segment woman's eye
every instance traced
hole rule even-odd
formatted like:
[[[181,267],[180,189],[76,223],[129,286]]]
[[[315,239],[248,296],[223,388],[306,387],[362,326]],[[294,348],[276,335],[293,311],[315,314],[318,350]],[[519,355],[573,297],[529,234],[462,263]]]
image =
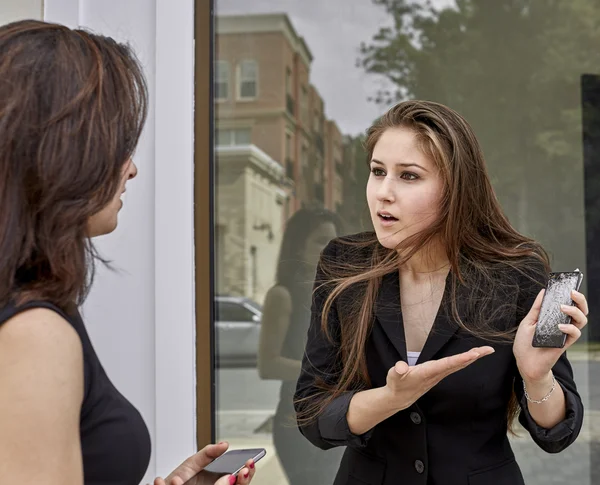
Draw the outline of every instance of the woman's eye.
[[[372,173],[376,176],[385,176],[385,172],[381,168],[373,167],[371,170]]]
[[[401,177],[402,179],[410,181],[416,180],[420,177],[418,175],[410,172],[405,172],[401,174]]]

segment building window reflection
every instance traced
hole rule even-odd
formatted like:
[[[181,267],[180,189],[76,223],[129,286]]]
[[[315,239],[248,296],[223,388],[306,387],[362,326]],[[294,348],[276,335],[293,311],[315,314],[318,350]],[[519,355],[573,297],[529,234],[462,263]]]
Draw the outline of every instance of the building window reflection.
[[[218,100],[227,100],[229,97],[230,68],[228,61],[217,61],[216,65],[215,82],[215,98]]]
[[[251,132],[250,128],[239,128],[237,129],[217,129],[216,142],[217,146],[234,146],[247,145],[251,143]]]
[[[258,63],[253,60],[243,60],[238,67],[238,99],[243,100],[252,100],[258,97]]]

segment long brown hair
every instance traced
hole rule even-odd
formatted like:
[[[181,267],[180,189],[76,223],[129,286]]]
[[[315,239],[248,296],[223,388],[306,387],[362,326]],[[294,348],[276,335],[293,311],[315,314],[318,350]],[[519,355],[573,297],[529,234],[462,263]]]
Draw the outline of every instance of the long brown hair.
[[[343,362],[334,386],[318,381],[319,395],[309,397],[310,404],[300,402],[298,417],[300,423],[312,420],[334,399],[348,390],[366,388],[370,385],[366,361],[365,348],[373,320],[374,307],[383,276],[398,269],[416,253],[429,245],[436,239],[442,242],[450,263],[450,300],[453,319],[462,329],[478,337],[491,341],[512,342],[516,329],[498,329],[489,322],[496,321],[508,307],[494,308],[494,295],[517,283],[498,276],[515,274],[515,270],[535,283],[541,281],[549,268],[548,256],[539,243],[516,232],[502,211],[489,180],[482,151],[471,127],[459,114],[444,105],[427,101],[407,101],[394,106],[368,130],[365,146],[369,164],[377,141],[386,130],[401,127],[413,130],[424,153],[432,159],[443,179],[443,191],[439,217],[426,229],[404,240],[394,249],[386,249],[378,242],[374,232],[359,238],[339,239],[349,250],[371,255],[360,264],[355,257],[352,264],[339,261],[321,260],[320,267],[325,279],[316,291],[326,287],[328,293],[322,311],[322,330],[328,338],[332,338],[328,324],[328,314],[333,304],[349,290],[360,286],[361,299],[351,299],[338,306],[340,323],[338,359]],[[469,288],[471,293],[468,304],[477,315],[465,323],[459,314],[456,295],[459,287]],[[508,430],[513,432],[512,423],[520,410],[514,392],[507,410]]]
[[[108,205],[118,191],[124,165],[134,152],[147,115],[147,86],[139,62],[130,48],[107,37],[46,22],[27,20],[0,26],[0,307],[11,301],[21,303],[34,299],[48,300],[68,310],[83,301],[93,278],[94,260],[99,258],[87,233],[88,218]]]

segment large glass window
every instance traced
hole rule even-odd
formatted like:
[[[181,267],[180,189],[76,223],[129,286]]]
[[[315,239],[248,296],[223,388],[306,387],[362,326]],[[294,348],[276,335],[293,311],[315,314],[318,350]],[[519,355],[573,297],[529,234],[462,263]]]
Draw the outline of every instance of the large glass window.
[[[423,1],[383,0],[309,2],[281,0],[216,0],[216,97],[229,98],[229,62],[237,68],[237,99],[216,105],[217,145],[244,145],[247,149],[222,149],[217,160],[216,210],[219,214],[217,287],[227,298],[241,298],[261,308],[261,321],[234,335],[245,342],[244,359],[221,359],[217,375],[217,439],[227,439],[236,447],[266,447],[268,452],[255,479],[261,484],[331,484],[344,449],[323,451],[313,447],[295,428],[291,398],[298,371],[310,312],[310,291],[318,252],[336,235],[372,230],[365,198],[365,185],[369,174],[365,160],[365,131],[376,118],[401,99],[424,99],[444,103],[462,114],[473,127],[482,146],[495,191],[510,221],[519,231],[540,241],[549,252],[554,271],[582,268],[585,274],[583,288],[592,307],[589,326],[569,356],[587,412],[583,431],[577,442],[557,457],[542,452],[523,430],[510,441],[528,485],[600,483],[599,446],[600,387],[597,358],[600,330],[594,319],[594,305],[600,298],[600,104],[600,4],[595,0],[520,1],[442,0]],[[315,211],[309,222],[299,222],[292,217],[302,209]],[[235,331],[224,326],[218,332],[222,343]],[[268,329],[269,335],[262,339],[253,330]],[[253,103],[238,102],[247,98],[257,98]]]

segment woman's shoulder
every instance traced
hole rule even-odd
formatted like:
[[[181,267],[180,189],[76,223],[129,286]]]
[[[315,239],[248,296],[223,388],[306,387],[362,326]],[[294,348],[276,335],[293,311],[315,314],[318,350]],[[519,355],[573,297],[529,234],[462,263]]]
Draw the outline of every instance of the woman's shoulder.
[[[483,278],[476,278],[477,282],[482,284],[482,287],[486,286],[485,282],[504,291],[516,291],[520,294],[538,293],[545,286],[549,276],[550,267],[544,253],[539,253],[533,250],[529,253],[524,255],[511,257],[485,265],[487,277]]]
[[[265,311],[270,310],[276,310],[281,311],[283,310],[290,311],[292,304],[291,292],[287,287],[281,284],[275,284],[266,293],[263,306]]]
[[[23,364],[15,367],[16,371],[20,371],[26,373],[37,366],[43,366],[46,371],[59,375],[67,379],[74,378],[82,374],[83,349],[80,337],[69,321],[62,315],[50,309],[42,307],[32,307],[14,314],[4,321],[0,327],[2,334],[0,341],[0,354],[10,362],[12,352],[14,358]]]
[[[377,240],[374,232],[370,231],[340,236],[330,241],[321,253],[325,258],[334,259],[345,261],[347,260],[362,259],[369,256],[372,252],[375,246],[374,244]]]
[[[531,254],[526,255],[511,261],[511,266],[514,275],[519,286],[522,287],[545,285],[549,275],[550,267],[547,259],[543,253],[532,250]]]

